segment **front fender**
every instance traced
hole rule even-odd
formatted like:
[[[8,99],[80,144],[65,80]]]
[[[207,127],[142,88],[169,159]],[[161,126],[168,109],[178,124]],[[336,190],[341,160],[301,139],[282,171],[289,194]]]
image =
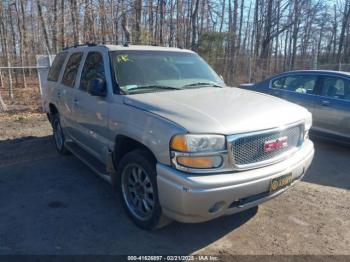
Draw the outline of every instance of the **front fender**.
[[[135,108],[134,107],[121,104],[113,104],[111,108],[109,127],[114,137],[113,139],[118,135],[124,135],[142,144],[150,150],[154,155],[159,163],[170,165],[169,144],[172,137],[176,134],[188,132],[184,128],[170,121],[152,113]],[[114,114],[113,112],[119,112]]]

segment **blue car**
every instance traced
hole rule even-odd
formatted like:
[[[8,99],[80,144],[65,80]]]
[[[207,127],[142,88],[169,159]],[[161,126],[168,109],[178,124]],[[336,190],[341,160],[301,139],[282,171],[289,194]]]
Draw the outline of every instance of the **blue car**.
[[[287,72],[274,76],[255,84],[243,84],[239,86],[242,88],[273,95],[289,101],[303,106],[309,110],[313,116],[313,120],[312,135],[336,141],[341,143],[350,145],[350,73],[346,72],[313,70],[307,70],[305,71],[293,71]]]

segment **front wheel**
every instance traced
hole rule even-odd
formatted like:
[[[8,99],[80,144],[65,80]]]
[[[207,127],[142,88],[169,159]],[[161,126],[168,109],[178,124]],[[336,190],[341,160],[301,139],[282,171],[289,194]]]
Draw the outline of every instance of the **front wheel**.
[[[170,222],[170,220],[163,216],[160,204],[159,204],[156,175],[155,161],[150,157],[148,152],[144,150],[134,150],[123,157],[118,167],[118,180],[120,198],[127,213],[134,222],[135,224],[144,229],[150,230],[164,226]]]

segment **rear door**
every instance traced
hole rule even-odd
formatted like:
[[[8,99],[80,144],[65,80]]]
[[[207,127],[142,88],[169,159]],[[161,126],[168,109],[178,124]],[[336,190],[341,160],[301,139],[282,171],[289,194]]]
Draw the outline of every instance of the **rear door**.
[[[76,80],[78,71],[83,57],[83,52],[72,52],[66,64],[60,85],[60,89],[58,94],[60,101],[60,115],[61,123],[66,132],[71,136],[73,135],[72,131],[74,127],[75,123],[73,111],[73,98],[76,91],[74,88],[76,84]]]
[[[61,76],[63,72],[63,67],[67,57],[68,53],[69,52],[62,52],[58,54],[57,54],[49,70],[48,75],[46,81],[45,87],[43,90],[43,96],[44,106],[47,110],[48,106],[48,103],[52,103],[56,105],[59,111],[60,110],[61,96],[61,90],[59,81]]]
[[[313,112],[314,108],[315,101],[317,97],[315,93],[316,93],[318,82],[318,76],[314,74],[293,74],[289,75],[286,75],[275,78],[270,81],[269,92],[270,94],[300,105],[307,108],[311,112]]]
[[[344,77],[328,75],[321,76],[321,79],[319,93],[315,105],[313,118],[314,128],[315,130],[333,135],[350,138],[350,80]]]

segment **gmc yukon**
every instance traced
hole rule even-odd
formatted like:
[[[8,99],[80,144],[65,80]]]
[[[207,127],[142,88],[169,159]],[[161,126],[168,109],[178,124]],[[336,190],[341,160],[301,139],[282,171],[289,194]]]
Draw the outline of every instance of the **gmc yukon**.
[[[305,174],[313,158],[314,152],[313,143],[309,140],[308,133],[312,123],[312,116],[305,108],[268,95],[226,86],[224,82],[202,58],[192,51],[175,48],[140,46],[98,45],[83,45],[69,48],[57,54],[47,76],[43,97],[44,108],[52,125],[55,142],[58,151],[63,154],[71,152],[79,158],[116,188],[126,212],[137,225],[145,229],[151,229],[166,225],[172,220],[191,223],[207,221],[221,216],[243,211],[275,197],[288,189]]]

